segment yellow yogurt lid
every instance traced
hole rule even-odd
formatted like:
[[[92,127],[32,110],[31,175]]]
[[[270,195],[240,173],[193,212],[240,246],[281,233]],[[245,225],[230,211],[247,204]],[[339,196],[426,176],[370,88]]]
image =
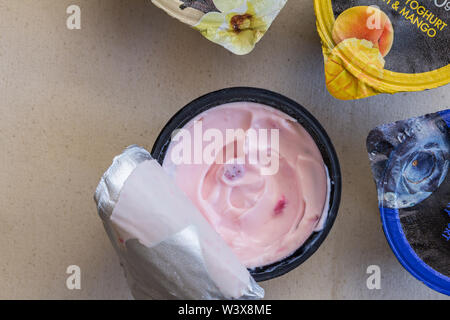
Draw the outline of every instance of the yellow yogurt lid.
[[[325,76],[327,89],[334,97],[344,100],[360,99],[381,93],[391,93],[410,91],[421,91],[450,83],[450,30],[450,0],[371,0],[314,0],[317,29],[321,39],[325,64]]]

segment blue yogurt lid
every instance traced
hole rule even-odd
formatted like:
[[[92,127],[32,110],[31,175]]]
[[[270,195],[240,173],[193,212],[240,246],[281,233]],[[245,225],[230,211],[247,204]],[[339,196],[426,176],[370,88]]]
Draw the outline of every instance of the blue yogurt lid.
[[[384,232],[390,246],[399,261],[411,274],[431,288],[446,295],[450,295],[450,176],[449,172],[450,156],[450,110],[445,110],[440,112],[380,126],[371,131],[367,139],[367,147],[372,170],[377,188],[379,205]]]

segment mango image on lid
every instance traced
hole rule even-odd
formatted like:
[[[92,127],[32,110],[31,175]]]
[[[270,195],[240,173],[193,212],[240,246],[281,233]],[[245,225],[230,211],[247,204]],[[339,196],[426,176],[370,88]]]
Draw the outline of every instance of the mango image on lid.
[[[321,38],[324,57],[325,79],[328,92],[336,98],[343,100],[361,99],[381,93],[392,93],[407,91],[419,91],[444,85],[450,82],[450,73],[448,48],[450,44],[450,38],[447,27],[450,14],[448,10],[438,6],[432,1],[405,0],[401,1],[381,0],[372,1],[360,0],[345,1],[341,0],[314,0],[317,28]]]
[[[373,43],[373,46],[379,50],[383,57],[387,55],[392,47],[394,35],[392,24],[388,16],[380,10],[374,7],[358,6],[346,10],[337,18],[332,31],[332,37],[336,44],[338,44],[344,40],[349,38],[364,39]]]

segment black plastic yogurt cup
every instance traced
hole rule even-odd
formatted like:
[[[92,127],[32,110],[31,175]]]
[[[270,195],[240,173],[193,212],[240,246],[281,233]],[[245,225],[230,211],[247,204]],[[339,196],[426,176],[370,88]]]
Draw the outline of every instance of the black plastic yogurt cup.
[[[330,182],[329,211],[322,231],[314,232],[302,246],[289,256],[280,261],[264,266],[248,269],[256,281],[264,281],[278,277],[296,268],[306,260],[318,249],[329,233],[337,216],[341,195],[341,175],[339,162],[334,148],[326,132],[317,120],[303,107],[294,101],[282,95],[263,89],[247,87],[233,87],[209,93],[189,103],[173,116],[161,131],[153,147],[151,154],[162,165],[171,141],[171,137],[174,130],[182,128],[191,120],[206,110],[225,104],[235,102],[256,102],[280,110],[298,121],[313,138],[320,151],[328,171]]]

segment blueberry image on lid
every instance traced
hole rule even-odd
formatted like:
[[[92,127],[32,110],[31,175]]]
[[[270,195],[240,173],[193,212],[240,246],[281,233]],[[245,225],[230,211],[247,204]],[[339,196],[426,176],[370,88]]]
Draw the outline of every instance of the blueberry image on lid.
[[[378,152],[385,155],[384,165],[386,164],[384,171],[381,175],[378,186],[380,204],[388,208],[406,208],[414,206],[427,198],[440,186],[447,174],[450,156],[450,147],[446,137],[447,133],[446,129],[437,122],[432,120],[428,117],[421,117],[405,122],[394,123],[389,127],[382,126],[379,132],[370,134],[383,136],[387,140],[395,138],[388,146],[387,150],[375,150],[375,156]],[[392,136],[393,130],[398,133]]]
[[[432,152],[424,152],[420,151],[412,155],[412,157],[405,167],[403,175],[406,180],[410,183],[415,184],[419,184],[431,176],[436,166],[435,167],[436,158]]]
[[[450,158],[450,110],[444,110],[439,112],[412,119],[381,125],[370,132],[367,141],[367,149],[377,189],[381,221],[386,238],[393,252],[401,264],[415,277],[431,288],[444,294],[450,295],[450,239],[446,231],[450,226],[450,174],[448,169]]]

